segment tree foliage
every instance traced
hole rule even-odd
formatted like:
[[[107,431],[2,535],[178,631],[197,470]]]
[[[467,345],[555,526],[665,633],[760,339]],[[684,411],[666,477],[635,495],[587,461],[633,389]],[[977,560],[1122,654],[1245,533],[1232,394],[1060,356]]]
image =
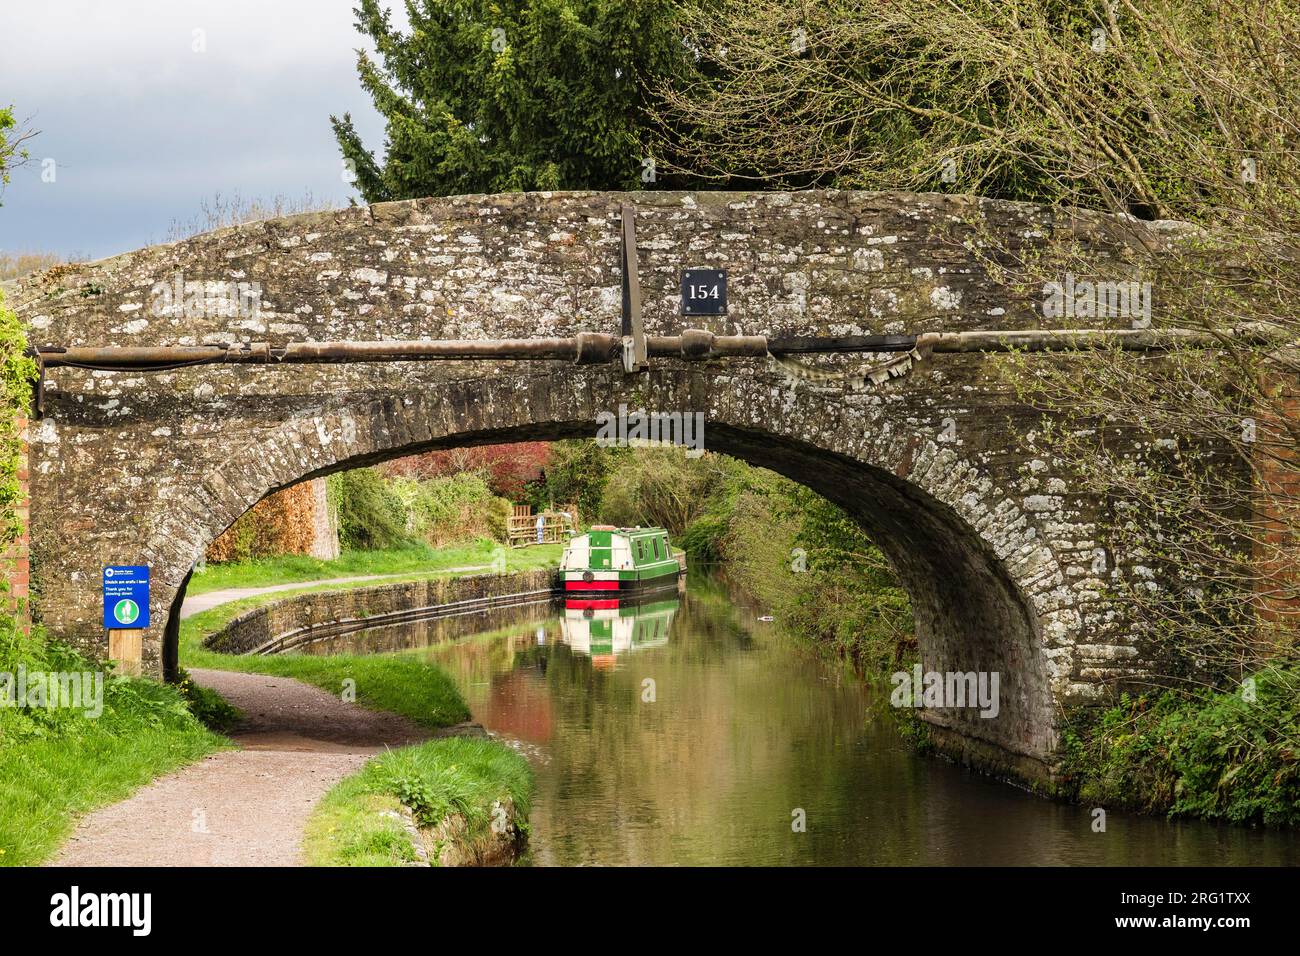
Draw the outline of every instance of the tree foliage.
[[[4,187],[9,183],[11,171],[28,160],[28,153],[23,144],[36,133],[32,130],[20,127],[11,107],[0,107],[0,197]]]
[[[1220,336],[1220,349],[1178,349],[1157,359],[1120,352],[1091,353],[1058,363],[1030,355],[990,364],[1043,419],[1029,450],[1110,509],[1098,532],[1108,560],[1098,585],[1127,608],[1137,639],[1168,649],[1167,661],[1192,665],[1163,675],[1195,685],[1239,679],[1267,659],[1296,655],[1300,628],[1300,455],[1300,394],[1294,385],[1300,369],[1300,85],[1300,7],[1270,0],[1190,4],[1177,0],[959,0],[935,5],[926,0],[729,0],[716,15],[683,18],[701,54],[702,72],[688,84],[660,84],[661,148],[672,166],[719,178],[745,177],[763,184],[940,190],[1038,202],[1087,209],[1112,215],[1112,232],[1128,249],[1124,275],[1096,276],[1092,251],[1069,242],[1067,227],[1051,252],[1028,255],[1017,237],[990,236],[975,217],[965,238],[1030,313],[1016,321],[1063,323],[1036,315],[1045,284],[1066,277],[1149,281],[1154,301],[1153,327],[1211,331]],[[1153,238],[1138,220],[1175,219]],[[1221,334],[1244,326],[1266,333],[1255,340]]]
[[[674,537],[679,536],[708,508],[710,502],[723,488],[737,463],[720,455],[708,454],[698,458],[688,458],[681,448],[643,448],[624,458],[620,467],[613,471],[604,487],[601,516],[605,521],[624,526],[654,526],[666,528]]]
[[[644,188],[646,77],[679,75],[690,66],[690,55],[680,42],[676,24],[681,4],[672,0],[411,0],[407,4],[409,32],[393,27],[389,11],[377,0],[360,0],[357,28],[373,40],[379,60],[359,50],[358,69],[362,85],[386,120],[386,155],[380,160],[362,142],[349,115],[330,118],[345,161],[355,171],[357,187],[368,203],[427,196],[531,190]]]
[[[545,442],[521,442],[509,444],[477,446],[431,451],[395,460],[379,467],[387,475],[422,479],[451,476],[462,473],[473,473],[483,479],[494,494],[515,501],[522,501],[526,495],[525,486],[541,477],[550,456],[550,444]]]
[[[595,521],[600,514],[605,487],[618,462],[626,456],[626,450],[603,448],[590,439],[557,441],[551,444],[550,458],[541,480],[529,485],[531,503],[538,509],[575,504],[584,523]]]

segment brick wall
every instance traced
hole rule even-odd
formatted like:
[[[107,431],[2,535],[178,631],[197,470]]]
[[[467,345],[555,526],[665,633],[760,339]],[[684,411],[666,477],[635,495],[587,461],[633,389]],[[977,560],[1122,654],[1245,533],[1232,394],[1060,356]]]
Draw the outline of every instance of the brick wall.
[[[11,613],[16,611],[27,619],[30,588],[28,466],[28,422],[25,416],[19,416],[16,425],[22,442],[21,453],[17,476],[22,490],[22,498],[15,510],[22,524],[21,536],[6,547],[0,557],[0,565],[4,573],[5,591],[3,597],[5,610]]]
[[[1297,545],[1295,530],[1300,519],[1300,461],[1290,430],[1300,418],[1300,392],[1286,381],[1275,378],[1267,384],[1277,390],[1273,406],[1259,414],[1250,435],[1256,473],[1256,507],[1259,513],[1259,530],[1255,550],[1259,571],[1260,611],[1266,625],[1262,640],[1268,641],[1268,624],[1274,624],[1283,633],[1293,630],[1300,615],[1300,572],[1297,568]]]

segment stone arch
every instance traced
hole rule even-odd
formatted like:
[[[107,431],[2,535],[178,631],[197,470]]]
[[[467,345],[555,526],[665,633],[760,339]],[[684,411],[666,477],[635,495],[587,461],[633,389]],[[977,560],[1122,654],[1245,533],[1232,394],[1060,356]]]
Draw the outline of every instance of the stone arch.
[[[645,375],[548,361],[175,367],[142,373],[63,367],[46,370],[42,419],[31,432],[31,547],[36,613],[49,633],[100,657],[108,654],[100,581],[106,564],[153,564],[152,620],[165,621],[203,544],[266,493],[312,474],[443,444],[591,434],[596,413],[618,407],[702,412],[708,423],[708,446],[784,472],[840,503],[871,529],[913,593],[927,670],[1001,668],[1024,679],[1001,689],[1009,705],[997,721],[928,713],[943,747],[1023,779],[1051,777],[1059,712],[1147,682],[1165,668],[1160,649],[1130,625],[1114,588],[1151,572],[1135,557],[1106,551],[1107,503],[1072,477],[1065,463],[1034,451],[1045,416],[1009,391],[995,355],[932,355],[898,377],[858,388],[852,377],[790,379],[760,360],[660,361]],[[648,335],[675,335],[687,324],[718,334],[762,334],[770,338],[1041,329],[1043,320],[1025,264],[1051,261],[1059,248],[1085,248],[1099,275],[1126,275],[1133,245],[1159,249],[1170,236],[1098,214],[956,195],[811,191],[803,192],[532,193],[411,200],[251,223],[90,263],[73,264],[19,279],[13,301],[38,346],[155,346],[561,336],[619,329],[623,209],[635,214],[643,322]],[[727,314],[684,317],[679,296],[682,271],[707,266],[729,270]],[[157,623],[145,634],[144,670],[160,674],[164,658]],[[861,372],[873,358],[856,354],[813,360],[823,370]],[[255,315],[229,309],[231,288],[260,291]],[[160,284],[196,299],[193,309],[157,301]]]
[[[1000,706],[997,718],[980,718],[974,710],[924,711],[942,747],[986,768],[1021,778],[1050,780],[1056,743],[1052,633],[1043,626],[1072,607],[1058,598],[1065,571],[1011,496],[925,426],[880,428],[885,413],[871,404],[845,416],[828,435],[823,418],[798,414],[801,402],[812,402],[804,386],[708,370],[656,369],[633,389],[608,370],[548,372],[517,368],[499,376],[445,381],[412,393],[376,393],[360,403],[321,402],[232,447],[223,464],[201,476],[183,500],[170,502],[146,549],[159,583],[155,606],[176,608],[189,570],[208,543],[265,495],[303,479],[438,447],[594,435],[596,416],[615,396],[636,407],[706,411],[705,446],[784,474],[841,505],[867,528],[898,572],[913,601],[924,669],[999,672]],[[175,662],[175,626],[168,628],[158,651],[164,664]]]

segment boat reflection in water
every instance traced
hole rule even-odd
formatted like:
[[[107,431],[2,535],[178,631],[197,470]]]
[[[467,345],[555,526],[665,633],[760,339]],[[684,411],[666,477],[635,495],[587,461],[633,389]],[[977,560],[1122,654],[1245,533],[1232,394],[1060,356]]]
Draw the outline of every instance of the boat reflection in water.
[[[561,621],[561,641],[575,653],[588,656],[594,668],[609,669],[616,667],[618,656],[649,648],[664,646],[668,643],[672,622],[681,603],[676,596],[639,600],[610,598],[584,599],[569,598],[564,601],[564,615]]]

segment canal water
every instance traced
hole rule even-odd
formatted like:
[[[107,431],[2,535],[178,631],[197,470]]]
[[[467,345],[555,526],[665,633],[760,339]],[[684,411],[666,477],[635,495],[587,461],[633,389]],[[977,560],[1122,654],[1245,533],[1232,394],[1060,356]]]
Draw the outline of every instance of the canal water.
[[[1300,863],[1300,835],[1108,812],[1105,832],[1094,832],[1090,809],[1048,801],[934,758],[915,755],[887,710],[887,689],[875,690],[770,621],[716,579],[694,578],[685,594],[632,607],[581,610],[546,603],[467,617],[376,628],[312,645],[304,653],[413,653],[440,664],[458,679],[475,719],[530,758],[537,776],[529,862],[538,865],[1181,865],[1275,865]]]

